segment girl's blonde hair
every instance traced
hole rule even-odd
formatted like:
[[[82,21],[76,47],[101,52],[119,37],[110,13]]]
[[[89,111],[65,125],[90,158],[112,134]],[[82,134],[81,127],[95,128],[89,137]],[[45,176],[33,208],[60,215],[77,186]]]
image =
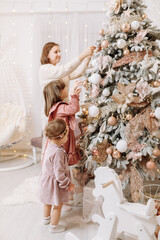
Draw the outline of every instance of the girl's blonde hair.
[[[65,137],[65,131],[67,129],[67,125],[65,121],[62,119],[56,119],[51,121],[47,124],[47,125],[45,129],[45,133],[48,138],[52,140],[53,139],[57,140],[60,139],[61,134],[63,134],[63,132]]]
[[[60,46],[56,43],[52,42],[49,42],[45,44],[42,51],[41,60],[41,64],[46,64],[50,63],[48,56],[49,53],[51,49],[55,46]]]
[[[44,107],[45,114],[48,118],[49,115],[49,112],[52,106],[56,103],[60,101],[61,101],[61,89],[62,91],[65,87],[65,83],[61,80],[56,80],[50,83],[46,86],[45,87],[43,91],[43,93],[45,101],[45,109]]]

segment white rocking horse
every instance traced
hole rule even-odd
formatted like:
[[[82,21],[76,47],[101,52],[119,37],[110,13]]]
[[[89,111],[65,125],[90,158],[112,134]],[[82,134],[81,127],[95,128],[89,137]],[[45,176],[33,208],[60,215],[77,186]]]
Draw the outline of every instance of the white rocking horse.
[[[107,167],[98,167],[95,172],[95,188],[93,191],[93,195],[96,197],[102,195],[104,198],[102,209],[105,219],[97,214],[94,214],[92,217],[93,221],[99,223],[99,227],[96,236],[91,240],[114,240],[118,239],[127,240],[155,240],[154,232],[155,232],[157,225],[160,225],[160,216],[156,216],[156,211],[154,199],[150,199],[146,205],[139,203],[130,203],[124,198],[120,179],[114,170]],[[78,240],[78,238],[71,233],[67,233],[65,240]],[[158,240],[160,240],[160,234],[159,232]]]

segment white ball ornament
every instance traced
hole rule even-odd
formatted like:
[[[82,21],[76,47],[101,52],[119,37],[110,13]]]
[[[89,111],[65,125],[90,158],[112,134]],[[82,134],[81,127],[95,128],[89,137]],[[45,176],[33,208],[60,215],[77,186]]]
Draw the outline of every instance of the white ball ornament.
[[[89,115],[90,117],[94,117],[98,116],[99,112],[99,108],[98,107],[93,105],[94,106],[90,106],[88,110],[89,110]]]
[[[127,151],[127,142],[125,140],[122,140],[118,141],[118,142],[116,146],[117,150],[122,153]]]
[[[157,109],[156,107],[155,113],[155,117],[160,120],[160,107],[158,107]]]
[[[127,44],[125,40],[123,39],[118,39],[117,43],[117,47],[120,49],[123,49],[126,45]]]
[[[100,75],[97,73],[92,74],[88,79],[89,81],[90,82],[94,84],[99,84],[100,83],[102,79]]]
[[[109,89],[105,88],[102,92],[102,95],[106,97],[110,95],[110,93]]]
[[[139,26],[140,28],[140,23],[139,22],[135,20],[136,21],[131,22],[131,28],[134,30],[138,30]]]

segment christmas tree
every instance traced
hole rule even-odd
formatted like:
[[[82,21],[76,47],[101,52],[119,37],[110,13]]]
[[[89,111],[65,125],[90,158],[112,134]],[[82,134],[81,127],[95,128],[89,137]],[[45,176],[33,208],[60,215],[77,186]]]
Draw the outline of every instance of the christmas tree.
[[[145,12],[146,7],[141,0],[116,0],[107,14],[106,24],[104,28],[99,31],[100,36],[96,43],[96,50],[90,62],[90,66],[85,73],[85,78],[83,85],[85,88],[85,98],[82,105],[81,124],[83,132],[79,144],[84,152],[84,165],[87,171],[93,173],[97,167],[106,165],[119,170],[124,188],[129,184],[133,201],[138,201],[140,196],[139,191],[144,179],[149,180],[153,180],[160,177],[160,172],[159,167],[160,161],[160,51],[157,40],[160,39],[160,30],[153,26],[151,20],[149,20]]]

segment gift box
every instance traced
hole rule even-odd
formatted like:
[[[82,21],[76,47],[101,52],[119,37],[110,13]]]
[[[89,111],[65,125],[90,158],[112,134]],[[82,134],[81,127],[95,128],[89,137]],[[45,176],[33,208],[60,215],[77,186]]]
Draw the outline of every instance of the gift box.
[[[94,214],[98,214],[103,217],[104,217],[102,210],[103,198],[102,196],[101,196],[96,199],[93,195],[93,193],[92,193],[95,187],[95,185],[94,180],[90,180],[83,189],[83,218],[85,222],[89,222],[92,221],[92,215]]]

